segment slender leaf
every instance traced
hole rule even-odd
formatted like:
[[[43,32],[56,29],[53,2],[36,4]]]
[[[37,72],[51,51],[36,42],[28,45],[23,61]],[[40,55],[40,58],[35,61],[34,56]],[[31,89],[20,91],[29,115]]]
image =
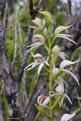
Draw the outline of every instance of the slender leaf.
[[[57,107],[59,103],[62,98],[63,94],[59,93],[58,92],[57,98],[54,103],[52,109],[53,107],[53,110]]]
[[[2,95],[2,103],[3,107],[2,105],[3,111],[4,112],[3,115],[4,121],[9,121],[9,109],[7,100],[5,96],[6,95]]]
[[[40,112],[38,112],[34,120],[34,121],[38,121],[39,115],[40,117]]]
[[[39,106],[37,104],[35,105],[38,110],[41,114],[49,119],[49,114],[45,111],[43,107]]]

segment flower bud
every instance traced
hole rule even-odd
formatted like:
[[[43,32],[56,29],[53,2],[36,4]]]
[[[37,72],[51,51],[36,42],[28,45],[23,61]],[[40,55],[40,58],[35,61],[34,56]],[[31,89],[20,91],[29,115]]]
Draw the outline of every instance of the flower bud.
[[[35,35],[33,35],[33,39],[35,42],[44,41],[45,41],[45,37],[43,35],[39,34]]]
[[[39,105],[44,107],[49,103],[50,99],[48,96],[44,96],[40,95],[37,100],[37,101]]]
[[[41,23],[38,19],[36,20],[29,20],[29,24],[30,28],[41,29]]]
[[[54,77],[57,73],[58,73],[59,69],[55,67],[52,69],[52,73]]]
[[[53,53],[59,53],[60,49],[58,46],[59,45],[55,45],[52,50]]]

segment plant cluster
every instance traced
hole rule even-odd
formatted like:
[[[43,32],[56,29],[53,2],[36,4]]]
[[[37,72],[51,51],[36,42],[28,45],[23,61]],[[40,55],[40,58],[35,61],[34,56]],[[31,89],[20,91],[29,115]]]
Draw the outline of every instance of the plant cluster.
[[[30,20],[29,23],[29,27],[34,29],[34,34],[32,39],[33,41],[33,43],[26,48],[29,48],[27,52],[28,53],[32,54],[33,60],[25,69],[25,71],[28,71],[36,67],[37,65],[37,76],[39,76],[43,71],[41,70],[43,70],[48,74],[49,78],[49,91],[48,95],[42,95],[42,94],[38,96],[37,101],[36,108],[38,109],[38,113],[34,121],[38,120],[38,119],[40,115],[41,114],[49,119],[49,121],[53,121],[54,117],[53,116],[54,110],[58,108],[56,107],[61,107],[61,109],[64,105],[64,101],[65,97],[72,105],[72,102],[69,97],[65,92],[65,88],[66,89],[68,85],[64,77],[68,74],[73,77],[73,78],[79,86],[79,82],[76,76],[72,71],[71,66],[79,62],[79,58],[76,62],[75,60],[74,62],[67,59],[68,58],[66,54],[64,53],[59,45],[57,45],[57,40],[58,42],[61,37],[60,42],[63,38],[65,41],[69,41],[73,43],[74,44],[78,44],[72,40],[72,35],[68,35],[67,29],[71,27],[72,26],[59,26],[55,29],[54,34],[54,38],[51,38],[51,32],[53,24],[53,19],[51,14],[47,11],[39,11],[39,13],[38,17],[35,18],[35,20]],[[70,114],[63,114],[61,121],[67,121],[74,117],[76,115],[77,111],[76,110]],[[46,54],[44,55],[41,54],[37,52],[36,54],[37,49],[41,48],[41,46],[43,47]],[[60,66],[57,66],[57,62],[58,64]],[[48,113],[46,109],[50,110],[48,111]],[[57,60],[59,59],[60,61]]]

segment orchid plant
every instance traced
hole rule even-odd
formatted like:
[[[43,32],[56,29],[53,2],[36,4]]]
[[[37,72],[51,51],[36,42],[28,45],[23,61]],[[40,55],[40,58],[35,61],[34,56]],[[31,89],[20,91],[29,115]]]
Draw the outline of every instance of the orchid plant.
[[[33,60],[25,69],[25,71],[28,71],[38,66],[38,75],[41,73],[43,68],[45,69],[46,73],[48,73],[49,77],[49,94],[47,95],[42,95],[42,94],[38,96],[36,107],[40,113],[41,113],[49,119],[49,121],[53,121],[53,113],[57,106],[61,106],[61,108],[64,104],[64,100],[66,97],[71,104],[72,104],[72,102],[68,96],[69,95],[65,94],[65,89],[68,86],[66,80],[64,80],[63,75],[68,74],[73,77],[73,78],[79,86],[79,82],[78,79],[74,73],[70,70],[69,71],[69,67],[70,67],[75,64],[79,62],[79,59],[75,61],[74,62],[67,59],[68,58],[66,54],[65,53],[61,51],[61,49],[56,43],[57,40],[58,42],[58,38],[61,38],[65,40],[66,41],[72,42],[74,44],[78,44],[70,38],[72,38],[72,35],[68,35],[66,30],[72,26],[60,26],[56,28],[54,33],[54,37],[55,38],[51,39],[51,32],[53,21],[52,15],[49,12],[45,11],[39,11],[39,16],[41,15],[44,19],[40,19],[40,17],[37,17],[36,16],[35,20],[30,20],[29,23],[29,27],[34,29],[35,33],[33,36],[32,41],[33,39],[33,44],[32,44],[28,46],[29,50],[26,52],[30,53],[28,52],[32,53]],[[34,50],[38,49],[36,48],[41,48],[41,44],[45,50],[47,57],[44,57],[42,54],[38,53],[34,54],[33,51]],[[61,121],[67,121],[69,120],[76,115],[75,111],[73,114],[64,114],[61,119]],[[62,59],[61,60],[59,67],[56,66],[58,58]],[[49,110],[49,114],[48,114],[45,109],[48,108]],[[35,121],[38,119],[36,117]],[[65,31],[65,33],[62,32]],[[36,52],[35,50],[34,52]],[[68,66],[68,70],[67,68]],[[51,24],[48,24],[49,23]],[[38,118],[38,115],[37,116]]]

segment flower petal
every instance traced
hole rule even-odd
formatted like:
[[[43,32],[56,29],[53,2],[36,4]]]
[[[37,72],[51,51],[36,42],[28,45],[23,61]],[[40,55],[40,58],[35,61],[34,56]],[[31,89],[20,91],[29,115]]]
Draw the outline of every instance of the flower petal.
[[[38,71],[38,75],[39,75],[44,65],[44,63],[41,63],[39,66]]]
[[[63,82],[60,82],[56,88],[55,89],[56,92],[64,93],[64,86]]]
[[[68,95],[64,94],[64,98],[65,98],[65,96],[72,105],[72,102]]]
[[[71,75],[77,83],[79,86],[79,82],[77,77],[75,76],[77,75],[75,75],[70,71],[66,69],[63,69],[63,71]]]
[[[73,118],[76,114],[76,112],[72,113],[74,114],[64,114],[61,119],[61,121],[68,121]]]
[[[43,35],[39,34],[35,35],[33,35],[33,40],[38,41],[36,42],[40,42],[45,41],[45,37]]]
[[[66,82],[63,78],[59,77],[58,78],[59,83],[60,82],[64,82],[64,83],[66,86],[67,88],[68,86]]]
[[[61,38],[65,39],[77,45],[77,43],[68,37],[62,34],[59,34],[58,37]]]
[[[63,60],[66,60],[67,55],[63,52],[59,52],[58,56]]]
[[[58,73],[59,69],[55,67],[52,69],[53,76],[54,76]]]
[[[40,42],[37,42],[33,44],[27,46],[27,48],[40,44]]]
[[[39,11],[39,13],[45,16],[46,16],[49,21],[52,21],[52,15],[47,11]]]
[[[50,98],[49,97],[40,95],[37,99],[38,104],[41,106],[46,107],[50,100]]]
[[[44,63],[49,66],[50,66],[48,62],[48,56]]]
[[[43,103],[42,105],[45,106],[49,103],[50,99],[48,96]]]
[[[36,43],[28,46],[26,47],[32,47],[28,50],[27,51],[28,54],[31,50],[32,52],[32,48],[33,50],[35,47],[35,49],[42,45],[44,43],[37,42]]]
[[[67,60],[62,61],[60,65],[60,68],[63,69],[67,66],[75,64],[78,62],[79,62],[79,58],[78,60],[74,62]]]
[[[59,53],[60,51],[60,47],[59,49],[58,45],[55,45],[52,50],[53,53]]]
[[[32,52],[32,56],[33,58],[40,57],[42,58],[43,56],[42,55],[38,53],[34,55]]]
[[[27,70],[28,71],[32,69],[38,65],[39,63],[34,62],[30,64],[23,70]]]
[[[72,37],[74,36],[72,35],[64,34],[60,34],[61,36]]]
[[[56,36],[63,31],[71,27],[72,25],[68,26],[58,26],[55,30],[55,36]]]
[[[30,67],[36,63],[34,62],[31,63],[27,66],[26,66],[24,70],[28,69]]]
[[[29,26],[30,28],[39,29],[39,30],[43,28],[40,27],[42,27],[41,20],[40,18],[36,18],[35,20],[29,20]]]

